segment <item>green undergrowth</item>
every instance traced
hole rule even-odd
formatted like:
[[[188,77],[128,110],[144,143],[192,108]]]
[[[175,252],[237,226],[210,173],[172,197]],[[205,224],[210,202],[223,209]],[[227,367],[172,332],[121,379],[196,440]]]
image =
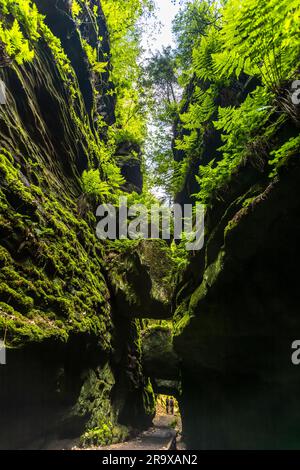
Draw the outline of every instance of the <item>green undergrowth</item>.
[[[144,320],[143,323],[143,329],[142,334],[145,335],[151,334],[151,332],[160,331],[165,332],[172,331],[173,325],[173,321],[171,320]]]

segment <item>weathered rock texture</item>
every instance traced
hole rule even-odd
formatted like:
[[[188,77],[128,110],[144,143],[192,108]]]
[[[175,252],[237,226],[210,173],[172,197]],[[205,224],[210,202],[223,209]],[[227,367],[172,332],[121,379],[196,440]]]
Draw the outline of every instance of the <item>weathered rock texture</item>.
[[[300,369],[293,365],[291,359],[291,343],[300,336],[298,269],[300,259],[298,246],[300,205],[299,193],[300,171],[299,155],[289,161],[274,180],[268,178],[268,170],[259,169],[248,161],[235,174],[222,200],[215,200],[207,213],[205,248],[193,257],[177,289],[175,301],[175,330],[174,347],[182,361],[182,389],[181,406],[185,436],[189,448],[200,449],[235,449],[298,448],[300,440],[299,409],[297,405],[300,388]],[[278,132],[277,138],[283,140],[296,129],[291,121]]]
[[[108,278],[111,284],[111,289],[114,294],[113,298],[113,302],[117,310],[122,311],[123,315],[129,318],[152,319],[169,319],[172,317],[170,301],[175,283],[171,279],[174,268],[174,264],[167,246],[164,241],[158,240],[142,240],[127,246],[125,241],[123,251],[111,251],[108,256]]]
[[[84,442],[104,443],[123,438],[127,431],[120,424],[131,426],[150,423],[154,410],[154,399],[151,385],[142,372],[138,322],[134,320],[121,318],[118,309],[112,310],[104,257],[104,248],[95,236],[95,219],[91,213],[82,218],[77,204],[82,192],[80,181],[81,174],[90,165],[99,166],[101,145],[105,144],[105,131],[114,121],[114,99],[109,92],[114,86],[109,80],[109,65],[99,81],[91,69],[82,40],[98,50],[98,61],[103,60],[103,54],[109,54],[109,37],[100,1],[93,0],[83,15],[93,15],[93,6],[98,6],[98,15],[88,22],[82,21],[82,31],[72,18],[69,1],[52,2],[37,0],[36,4],[45,17],[40,26],[39,37],[30,35],[19,17],[23,33],[34,53],[33,61],[18,66],[15,60],[0,71],[7,90],[7,105],[0,107],[0,329],[8,349],[6,366],[0,366],[0,448],[16,448],[27,446],[39,438],[41,448],[50,436],[62,438],[80,436],[85,430]],[[7,14],[5,21],[11,25],[15,17]],[[101,117],[101,132],[97,127]]]

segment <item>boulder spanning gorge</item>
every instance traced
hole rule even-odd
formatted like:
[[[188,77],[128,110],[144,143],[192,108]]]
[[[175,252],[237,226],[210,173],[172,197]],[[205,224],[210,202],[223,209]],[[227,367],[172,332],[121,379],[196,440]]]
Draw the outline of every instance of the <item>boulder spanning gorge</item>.
[[[0,0],[0,449],[96,448],[100,450],[118,444],[120,449],[137,448],[136,435],[141,449],[148,429],[155,434],[162,422],[174,427],[174,416],[165,416],[160,404],[176,400],[175,414],[180,423],[177,440],[189,450],[244,449],[300,449],[300,303],[298,283],[300,216],[300,110],[299,1],[286,0],[229,0],[225,2],[200,0]],[[119,215],[109,221],[105,238],[98,225],[105,212]],[[150,33],[158,34],[151,51],[147,51]],[[154,448],[161,449],[166,445],[159,433]],[[197,207],[202,207],[204,226],[196,217]],[[180,237],[173,217],[180,212]],[[118,225],[111,230],[110,224],[122,219],[127,228]],[[173,29],[174,41],[168,46],[165,39]],[[200,230],[202,245],[191,243]],[[177,445],[173,430],[171,448]],[[128,210],[124,217],[124,200]]]

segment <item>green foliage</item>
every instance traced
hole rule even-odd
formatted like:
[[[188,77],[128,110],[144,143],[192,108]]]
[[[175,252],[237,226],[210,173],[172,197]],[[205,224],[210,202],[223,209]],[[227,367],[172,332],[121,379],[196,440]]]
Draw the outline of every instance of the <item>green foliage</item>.
[[[118,443],[125,441],[128,436],[128,429],[124,426],[117,425],[113,425],[113,423],[103,421],[103,423],[97,428],[85,432],[81,438],[81,442],[80,443],[83,448],[94,446],[105,446]]]
[[[214,2],[201,0],[196,0],[192,1],[189,1],[185,7],[179,12],[174,21],[173,26],[173,31],[175,34],[177,41],[177,59],[180,65],[183,69],[187,69],[191,65],[192,53],[194,48],[199,42],[204,35],[206,35],[207,27],[213,24],[217,21],[217,12],[214,6]]]
[[[109,162],[105,165],[104,172],[104,173],[110,188],[117,194],[121,186],[125,184],[125,180],[121,174],[121,172],[120,168],[116,166],[113,162]]]
[[[15,20],[11,28],[5,28],[0,22],[0,40],[5,44],[6,48],[6,52],[10,58],[15,59],[20,66],[23,62],[31,62],[34,57],[34,51],[30,49],[29,42],[24,37],[22,32],[21,32],[19,24],[17,20]]]
[[[37,6],[30,0],[0,0],[0,7],[2,14],[0,22],[0,40],[6,45],[6,53],[20,65],[26,62],[32,61],[34,57],[34,51],[30,46],[30,42],[38,40],[40,36],[39,26],[43,19],[43,17],[38,12]],[[28,38],[25,37],[24,32],[20,27],[20,23],[21,23]],[[11,25],[11,14],[14,19]]]
[[[42,37],[44,38],[51,50],[64,80],[67,88],[70,92],[70,96],[74,100],[78,93],[77,84],[74,71],[69,60],[64,51],[59,40],[51,31],[44,21],[44,17],[38,11],[36,4],[31,0],[0,0],[0,7],[4,18],[0,20],[0,40],[6,45],[6,53],[20,65],[25,62],[29,62],[33,60],[35,54],[34,49],[35,43]],[[9,26],[11,22],[11,15],[15,18],[11,27]],[[23,26],[21,31],[20,24]]]
[[[90,66],[94,73],[101,74],[105,72],[107,70],[108,62],[99,62],[98,60],[98,56],[97,49],[89,45],[87,41],[83,39],[82,42],[89,61]]]
[[[279,0],[270,0],[262,2],[255,0],[229,0],[216,14],[216,7],[209,5],[215,19],[202,24],[203,29],[196,34],[192,43],[191,75],[193,79],[193,87],[187,107],[183,101],[184,111],[180,116],[181,126],[186,130],[176,142],[176,148],[184,152],[186,158],[181,162],[182,168],[179,172],[184,181],[185,172],[183,169],[189,158],[201,157],[202,143],[209,132],[219,131],[222,135],[223,145],[219,150],[220,158],[205,165],[200,165],[198,181],[200,186],[200,192],[194,196],[206,205],[214,197],[222,197],[222,193],[229,187],[231,178],[241,164],[247,160],[262,170],[268,160],[274,168],[271,172],[271,176],[276,175],[276,167],[285,161],[295,152],[298,142],[296,138],[276,149],[276,132],[289,116],[294,118],[292,106],[281,106],[288,92],[288,84],[296,75],[299,65],[299,41],[297,31],[300,10],[298,1]],[[255,78],[261,84],[250,94],[245,93],[246,98],[241,99],[242,92],[251,82],[251,78]],[[189,14],[190,9],[202,8],[197,1],[192,1],[180,15]],[[234,104],[226,104],[228,89],[235,93],[228,101]]]
[[[82,175],[82,193],[87,196],[90,201],[98,202],[105,200],[105,201],[110,200],[112,203],[120,192],[120,188],[125,182],[124,178],[120,175],[120,169],[112,162],[108,162],[105,166],[104,176],[101,178],[99,169],[85,170]]]
[[[105,182],[101,181],[99,168],[95,170],[84,171],[82,177],[82,187],[83,193],[94,198],[101,197],[109,195],[110,191],[109,185]]]
[[[147,144],[145,150],[147,169],[147,182],[150,188],[161,187],[165,189],[166,195],[171,195],[173,192],[173,187],[174,171],[176,164],[173,155],[171,146],[172,138],[172,131],[170,127],[165,125],[167,124],[162,121],[157,121],[156,126],[152,128],[148,136]]]
[[[278,168],[286,163],[292,156],[297,155],[299,158],[300,148],[300,134],[299,136],[291,138],[286,142],[279,148],[271,152],[270,154],[273,158],[269,163],[274,167],[270,175],[272,177],[276,175]]]
[[[215,64],[214,59],[215,55],[221,48],[221,41],[219,36],[216,32],[215,28],[208,29],[207,36],[202,37],[199,43],[199,47],[195,47],[192,52],[192,57],[193,69],[196,75],[201,79],[208,81],[216,81],[218,78],[218,74],[215,69]]]
[[[212,85],[207,91],[203,90],[199,87],[196,87],[194,93],[194,101],[190,104],[188,112],[180,115],[180,118],[186,129],[191,130],[195,130],[199,129],[199,122],[203,130],[207,124],[211,119],[216,109],[215,101],[218,89]],[[180,140],[178,143],[178,147],[180,150]],[[189,135],[186,139],[187,140],[191,138]]]
[[[183,237],[180,243],[175,243],[173,240],[171,247],[171,254],[172,260],[175,266],[174,273],[179,273],[183,271],[187,267],[188,263],[188,253],[185,246],[186,241],[183,233]]]
[[[271,95],[267,93],[263,87],[257,87],[255,91],[250,95],[248,95],[243,103],[237,108],[231,107],[219,108],[218,120],[214,122],[215,128],[224,132],[223,139],[225,144],[222,148],[225,159],[229,152],[233,155],[241,155],[250,139],[258,136],[259,129],[264,127],[267,123],[273,111],[273,107],[264,105],[270,101]]]
[[[8,15],[11,14],[16,19],[21,22],[25,29],[27,34],[31,40],[36,41],[40,36],[39,29],[39,25],[43,18],[43,16],[39,14],[36,4],[31,0],[0,0],[0,8],[4,15]]]
[[[172,153],[173,123],[178,115],[178,104],[180,93],[176,72],[176,58],[174,52],[168,47],[157,53],[149,60],[145,70],[146,84],[151,97],[149,105],[151,126],[148,135],[147,144],[145,150],[146,156],[148,183],[149,185],[163,188],[167,196],[171,196],[174,192],[173,190],[174,186],[173,182],[174,178],[175,164]]]
[[[178,194],[182,189],[191,164],[191,157],[187,154],[181,161],[177,162],[174,163],[174,169],[172,177],[172,190],[174,195]],[[193,139],[195,135],[196,134],[192,134],[190,139]]]
[[[80,4],[79,4],[77,0],[72,0],[72,14],[74,18],[77,18],[80,14],[82,10],[82,8]]]
[[[198,200],[205,204],[209,201],[212,196],[218,196],[218,189],[224,190],[229,183],[232,175],[240,163],[250,155],[254,158],[263,159],[268,149],[264,147],[266,127],[270,118],[274,111],[273,106],[265,106],[265,103],[269,102],[268,92],[262,87],[257,87],[254,93],[247,96],[244,102],[237,108],[231,107],[219,108],[218,118],[214,123],[215,128],[223,132],[222,139],[224,143],[220,150],[222,151],[222,159],[217,162],[213,160],[205,166],[200,165],[198,181],[202,190],[196,196]]]
[[[197,55],[199,75],[202,75],[204,59],[212,52],[218,51],[216,36],[206,37],[208,28],[214,29],[217,18],[217,10],[211,2],[196,0],[192,2],[187,2],[185,7],[181,9],[175,20],[173,29],[177,39],[177,49],[166,48],[152,57],[146,69],[147,78],[153,89],[153,99],[154,105],[151,111],[154,130],[149,137],[150,142],[146,148],[151,175],[150,184],[161,187],[170,199],[182,189],[191,161],[195,155],[194,151],[198,144],[198,137],[199,122],[203,123],[208,120],[216,109],[214,101],[216,89],[207,90],[196,87],[192,103],[187,111],[184,103],[185,97],[182,104],[184,111],[180,115],[180,107],[181,85],[185,85],[197,68],[191,68],[193,52],[198,44],[205,40],[206,48],[201,57]],[[177,122],[179,117],[184,127],[190,131],[182,136],[174,135],[174,122]],[[187,155],[173,162],[172,149],[172,141],[175,136],[177,150],[182,150]],[[211,58],[207,61],[206,74],[211,73]]]
[[[239,0],[228,0],[222,14],[223,18],[220,33],[220,40],[222,44],[222,50],[213,56],[216,72],[223,76],[230,76],[234,73],[238,78],[242,71],[250,75],[258,75],[269,89],[276,89],[282,79],[286,80],[293,75],[299,64],[299,21],[300,15],[299,2],[295,0],[269,0],[261,2],[254,0],[246,0],[241,3]]]

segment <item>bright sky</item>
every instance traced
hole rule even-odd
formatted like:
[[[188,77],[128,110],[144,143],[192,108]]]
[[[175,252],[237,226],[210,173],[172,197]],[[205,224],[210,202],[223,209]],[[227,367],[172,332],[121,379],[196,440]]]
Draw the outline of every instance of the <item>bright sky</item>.
[[[171,0],[155,0],[156,10],[156,19],[152,19],[147,22],[147,28],[144,29],[144,33],[142,41],[142,46],[145,52],[142,57],[143,60],[149,58],[158,50],[162,50],[163,47],[171,46],[175,46],[172,31],[172,23],[175,16],[180,9],[179,2],[174,5]],[[159,199],[164,199],[166,196],[164,189],[160,187],[155,187],[150,191]]]
[[[149,31],[145,32],[142,44],[145,51],[145,56],[149,57],[157,50],[161,50],[165,45],[165,47],[169,45],[173,46],[174,42],[172,32],[172,22],[175,16],[178,12],[180,8],[178,1],[176,5],[173,4],[171,0],[155,0],[157,21],[152,20],[150,24],[151,28],[154,30],[151,35]],[[159,28],[158,22],[162,25]]]

